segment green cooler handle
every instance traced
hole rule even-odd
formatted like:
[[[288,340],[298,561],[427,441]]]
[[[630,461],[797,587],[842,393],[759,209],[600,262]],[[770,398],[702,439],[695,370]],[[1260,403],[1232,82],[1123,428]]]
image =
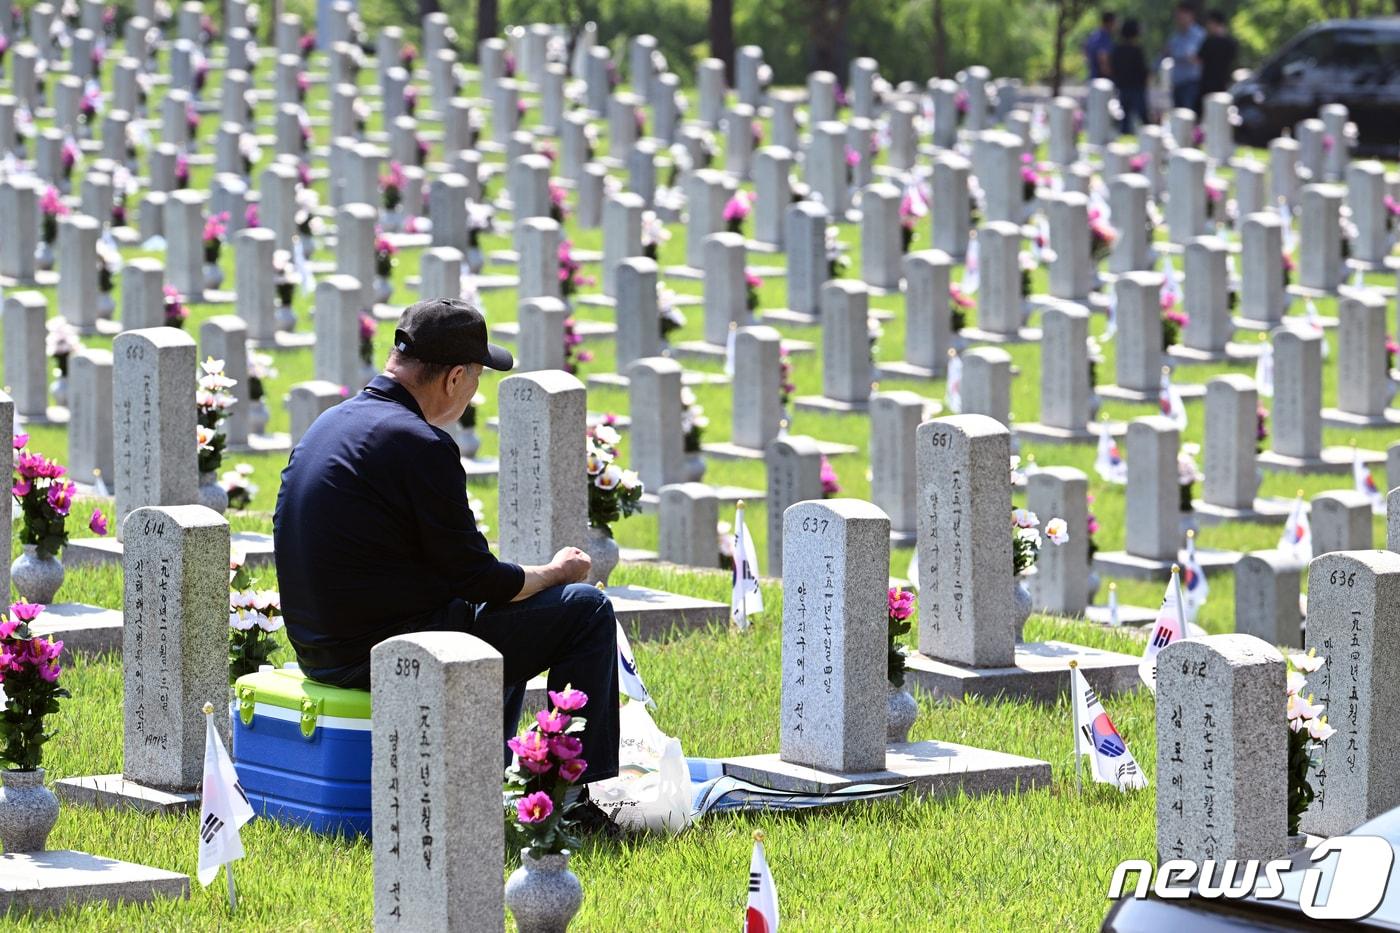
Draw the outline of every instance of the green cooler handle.
[[[245,726],[251,727],[254,713],[256,690],[253,686],[246,685],[236,687],[239,716]]]
[[[320,698],[304,697],[301,702],[301,717],[300,724],[302,735],[310,740],[314,735],[319,717],[322,703]]]

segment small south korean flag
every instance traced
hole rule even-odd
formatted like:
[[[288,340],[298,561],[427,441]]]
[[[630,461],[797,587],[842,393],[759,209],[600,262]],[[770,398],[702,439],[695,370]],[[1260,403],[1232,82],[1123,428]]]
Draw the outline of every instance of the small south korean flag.
[[[749,627],[751,616],[763,611],[763,601],[759,586],[759,571],[756,547],[744,520],[744,505],[741,500],[736,507],[732,550],[734,567],[731,600],[731,620],[740,630]]]
[[[243,857],[244,853],[239,831],[255,814],[239,783],[234,767],[214,726],[212,704],[206,704],[206,744],[203,774],[199,840],[198,880],[206,887],[217,875],[219,867]]]
[[[1149,784],[1123,739],[1104,709],[1096,693],[1080,670],[1076,667],[1070,671],[1075,705],[1076,741],[1076,756],[1090,756],[1092,775],[1095,781],[1114,785],[1121,791],[1144,789]]]
[[[748,886],[748,898],[743,933],[777,933],[779,926],[779,910],[776,889],[767,863],[763,846],[763,835],[761,831],[755,831]]]
[[[618,652],[619,680],[621,691],[631,699],[655,707],[655,702],[649,693],[641,677],[622,624],[618,621],[616,635]]]
[[[1156,659],[1159,652],[1170,644],[1187,637],[1187,626],[1182,605],[1183,599],[1180,586],[1179,567],[1173,565],[1171,578],[1167,585],[1156,621],[1151,629],[1146,647],[1139,665],[1139,675],[1151,691],[1155,693]]]

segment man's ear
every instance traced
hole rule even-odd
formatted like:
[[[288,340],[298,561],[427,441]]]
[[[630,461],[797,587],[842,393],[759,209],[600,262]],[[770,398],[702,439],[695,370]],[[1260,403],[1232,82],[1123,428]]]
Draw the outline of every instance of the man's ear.
[[[459,364],[454,366],[447,372],[445,386],[450,395],[451,391],[466,378],[467,372],[467,366]]]

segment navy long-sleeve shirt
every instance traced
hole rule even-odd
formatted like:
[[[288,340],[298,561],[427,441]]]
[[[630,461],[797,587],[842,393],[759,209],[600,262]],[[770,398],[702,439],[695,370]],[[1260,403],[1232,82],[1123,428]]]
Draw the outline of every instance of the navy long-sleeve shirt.
[[[476,525],[468,502],[458,446],[447,433],[427,423],[411,392],[381,374],[356,396],[320,415],[296,447],[282,476],[274,520],[275,560],[287,633],[303,667],[334,668],[368,660],[370,649],[385,638],[413,629],[414,620],[439,612],[456,598],[477,604],[510,602],[525,584],[522,567],[496,559]]]

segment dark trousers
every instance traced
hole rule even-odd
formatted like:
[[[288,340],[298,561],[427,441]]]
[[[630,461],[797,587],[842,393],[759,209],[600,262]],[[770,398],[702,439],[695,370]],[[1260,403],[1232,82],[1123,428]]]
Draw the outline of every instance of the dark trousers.
[[[1145,86],[1137,87],[1118,87],[1118,93],[1120,106],[1123,112],[1120,128],[1121,132],[1126,135],[1132,134],[1138,124],[1148,123],[1147,90]]]
[[[587,718],[581,737],[587,768],[579,783],[588,783],[618,775],[619,734],[616,620],[611,603],[598,588],[580,583],[549,588],[521,602],[475,607],[459,599],[397,634],[427,631],[462,631],[480,638],[500,652],[504,660],[503,726],[506,739],[517,734],[528,680],[548,670],[548,689],[560,692],[569,685],[589,695],[586,707],[573,715]],[[340,687],[369,688],[369,659],[351,666],[332,670],[302,668],[310,678]],[[508,767],[512,753],[503,752]]]

